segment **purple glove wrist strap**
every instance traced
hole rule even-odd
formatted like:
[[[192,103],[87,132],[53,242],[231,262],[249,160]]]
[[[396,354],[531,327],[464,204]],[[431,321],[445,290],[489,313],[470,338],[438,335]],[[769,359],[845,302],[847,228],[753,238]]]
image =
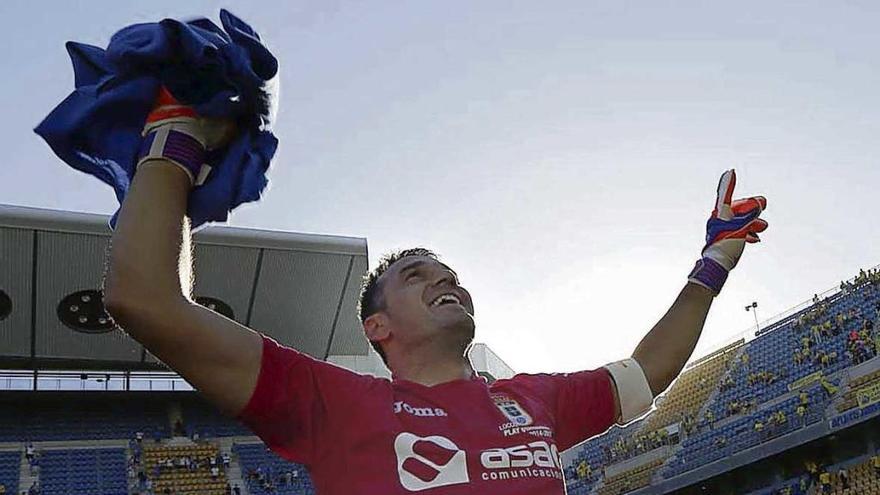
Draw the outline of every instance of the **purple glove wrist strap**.
[[[729,272],[717,262],[708,257],[704,257],[697,261],[695,267],[689,275],[688,279],[705,286],[717,294],[720,292],[728,276]]]
[[[199,176],[204,160],[205,148],[199,141],[186,133],[171,129],[160,127],[147,135],[142,142],[138,157],[139,163],[146,159],[161,158],[169,160],[181,166],[190,173],[191,179],[195,182]]]

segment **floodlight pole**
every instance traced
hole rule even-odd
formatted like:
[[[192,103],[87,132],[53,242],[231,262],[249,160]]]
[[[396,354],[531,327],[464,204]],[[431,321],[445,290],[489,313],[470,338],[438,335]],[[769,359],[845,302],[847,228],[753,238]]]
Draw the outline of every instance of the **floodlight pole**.
[[[753,314],[755,320],[756,326],[756,337],[760,330],[758,321],[757,312],[757,307],[758,305],[756,301],[754,301],[750,304],[745,306],[745,309],[748,313],[750,310]]]

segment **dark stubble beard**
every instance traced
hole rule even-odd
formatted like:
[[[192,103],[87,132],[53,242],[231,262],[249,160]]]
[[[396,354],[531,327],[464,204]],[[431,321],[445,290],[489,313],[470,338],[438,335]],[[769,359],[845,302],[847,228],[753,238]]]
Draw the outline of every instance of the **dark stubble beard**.
[[[455,343],[457,344],[463,356],[473,341],[475,333],[475,322],[469,317],[456,322],[455,324],[448,327],[447,331],[455,336]]]

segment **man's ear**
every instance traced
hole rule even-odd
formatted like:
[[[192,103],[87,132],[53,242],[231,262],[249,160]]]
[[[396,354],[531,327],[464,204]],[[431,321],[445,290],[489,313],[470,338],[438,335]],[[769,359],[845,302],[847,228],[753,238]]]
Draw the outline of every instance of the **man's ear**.
[[[387,316],[381,312],[377,312],[367,318],[364,322],[364,328],[367,339],[372,342],[380,342],[388,338],[390,334],[390,329]]]

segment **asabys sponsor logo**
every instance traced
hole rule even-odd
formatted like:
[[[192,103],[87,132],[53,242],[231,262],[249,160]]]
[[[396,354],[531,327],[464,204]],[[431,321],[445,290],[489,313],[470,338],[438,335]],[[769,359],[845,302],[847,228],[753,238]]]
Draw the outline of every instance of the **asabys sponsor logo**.
[[[504,448],[498,448],[485,450],[481,453],[480,461],[484,469],[480,476],[484,481],[511,480],[523,478],[550,478],[562,480],[563,476],[562,465],[556,445],[543,441],[535,441],[527,444]]]
[[[465,451],[459,449],[457,445],[447,438],[440,436],[421,437],[407,432],[402,432],[396,437],[394,445],[397,458],[397,465],[400,482],[404,488],[410,491],[419,491],[432,488],[469,482]]]

